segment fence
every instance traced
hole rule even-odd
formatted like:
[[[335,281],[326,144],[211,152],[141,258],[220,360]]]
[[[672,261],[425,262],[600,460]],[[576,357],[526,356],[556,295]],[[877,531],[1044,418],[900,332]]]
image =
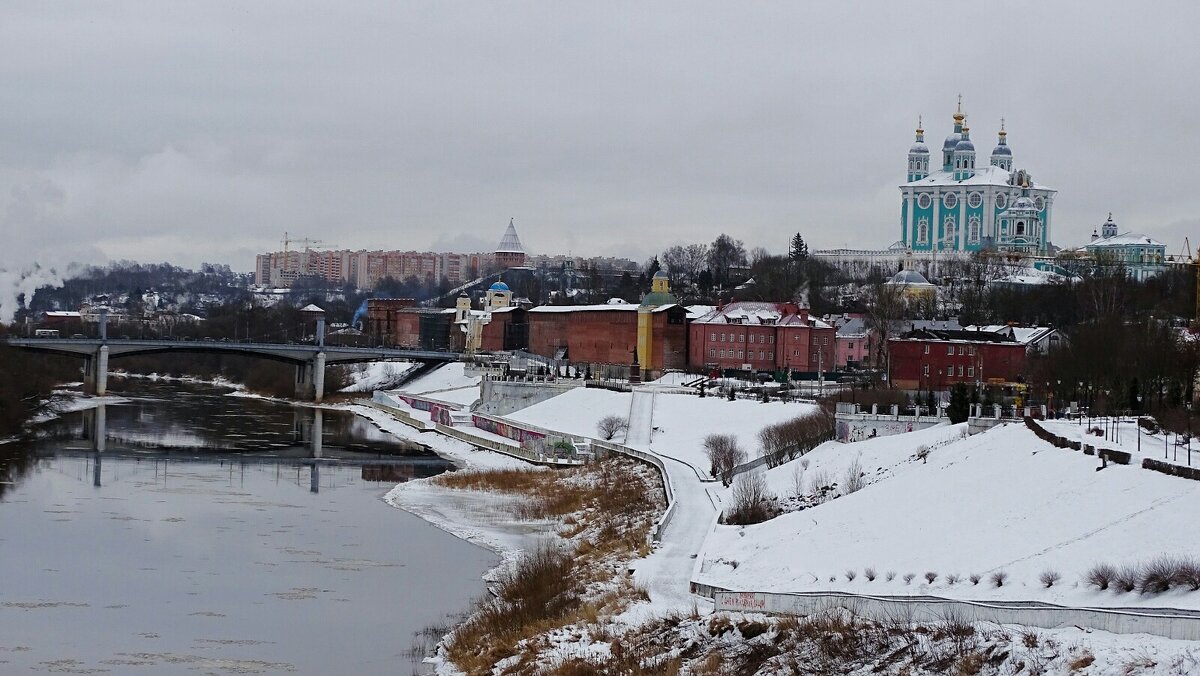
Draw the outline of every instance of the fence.
[[[901,617],[911,622],[937,622],[949,619],[1040,627],[1049,629],[1076,626],[1122,634],[1146,633],[1178,640],[1200,641],[1200,612],[1170,609],[1075,608],[1033,601],[972,601],[929,596],[869,596],[839,592],[782,593],[762,592],[736,592],[693,583],[693,590],[714,598],[716,610],[757,612],[790,615],[805,615],[843,609],[869,619],[883,620]]]

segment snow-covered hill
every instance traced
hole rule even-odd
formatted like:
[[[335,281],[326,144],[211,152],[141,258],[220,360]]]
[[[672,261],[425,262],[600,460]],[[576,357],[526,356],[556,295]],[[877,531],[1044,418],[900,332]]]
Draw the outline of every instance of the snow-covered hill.
[[[1096,457],[1047,445],[1021,425],[1004,425],[986,433],[938,446],[935,438],[956,433],[948,427],[853,444],[828,445],[806,456],[809,474],[824,468],[837,478],[850,458],[859,457],[866,474],[886,466],[874,482],[854,493],[749,527],[721,526],[709,537],[698,577],[701,582],[734,589],[767,591],[840,590],[876,595],[928,594],[967,599],[1030,599],[1080,606],[1122,606],[1200,608],[1200,593],[1177,588],[1162,594],[1119,593],[1091,588],[1081,579],[1094,563],[1142,563],[1158,555],[1195,556],[1194,523],[1200,508],[1200,483],[1133,467],[1112,465],[1099,472]],[[773,469],[771,482],[778,490],[788,485],[790,467]],[[1044,571],[1056,571],[1062,578],[1048,589],[1038,579]],[[926,463],[910,459],[919,445],[931,446]],[[999,588],[987,579],[994,572],[1007,572],[1008,580]],[[938,574],[932,585],[924,579],[926,572]],[[866,579],[867,567],[878,574],[873,582]],[[968,580],[973,573],[984,577],[977,585]],[[847,580],[848,569],[856,572],[854,581]]]

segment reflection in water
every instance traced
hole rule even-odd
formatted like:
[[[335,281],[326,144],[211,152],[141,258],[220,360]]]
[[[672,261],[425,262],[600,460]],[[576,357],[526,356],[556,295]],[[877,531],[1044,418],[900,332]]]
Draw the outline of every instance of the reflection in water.
[[[0,512],[0,548],[21,554],[0,559],[0,673],[33,671],[124,672],[134,665],[151,667],[145,673],[408,673],[410,636],[424,627],[443,621],[483,590],[480,573],[494,561],[491,555],[382,502],[379,497],[396,481],[443,472],[447,464],[414,444],[377,444],[337,411],[252,402],[240,421],[228,411],[245,402],[197,388],[159,385],[123,393],[133,401],[67,417],[41,427],[33,441],[0,446],[0,478]],[[139,440],[155,436],[188,444],[151,447]]]

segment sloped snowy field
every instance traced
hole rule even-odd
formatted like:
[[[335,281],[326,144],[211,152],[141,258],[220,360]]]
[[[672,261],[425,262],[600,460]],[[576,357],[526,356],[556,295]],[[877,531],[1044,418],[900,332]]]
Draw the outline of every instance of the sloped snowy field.
[[[809,474],[827,465],[844,468],[846,459],[862,453],[863,468],[870,475],[875,467],[891,462],[886,477],[852,494],[751,527],[720,526],[709,538],[699,580],[721,587],[762,591],[840,590],[881,595],[923,594],[972,599],[1028,599],[1079,606],[1104,606],[1200,608],[1200,592],[1174,590],[1157,596],[1094,590],[1081,579],[1094,562],[1138,563],[1160,554],[1196,555],[1195,522],[1200,509],[1200,484],[1125,465],[1097,471],[1097,458],[1044,444],[1021,425],[1008,425],[936,448],[929,438],[953,432],[952,427],[841,446],[841,454],[829,445],[809,455]],[[1045,569],[1059,572],[1062,580],[1047,590],[1037,579]],[[906,461],[922,443],[932,446],[927,463]],[[987,583],[987,574],[1005,570],[1010,578],[1001,589]],[[872,583],[862,575],[865,567],[875,567],[879,577]],[[977,586],[965,580],[972,572],[986,576]],[[932,585],[924,581],[926,571],[939,574]],[[844,574],[849,568],[858,571],[855,581],[848,581]],[[788,464],[773,471],[789,480]],[[947,584],[948,574],[961,576],[957,585]],[[909,572],[916,576],[909,585],[901,579]],[[770,484],[786,487],[784,478],[775,478]],[[889,570],[898,574],[891,582],[884,579]]]
[[[730,401],[717,397],[700,398],[695,395],[658,393],[654,395],[652,423],[654,430],[650,447],[653,451],[683,460],[706,475],[709,465],[703,449],[703,439],[710,433],[734,433],[750,460],[758,455],[757,434],[763,427],[812,412],[817,407],[807,404],[774,402],[766,404],[749,400]],[[597,422],[605,416],[612,415],[629,418],[633,394],[598,389],[578,388],[505,417],[549,429],[578,435],[597,436]],[[614,441],[622,442],[619,434]]]

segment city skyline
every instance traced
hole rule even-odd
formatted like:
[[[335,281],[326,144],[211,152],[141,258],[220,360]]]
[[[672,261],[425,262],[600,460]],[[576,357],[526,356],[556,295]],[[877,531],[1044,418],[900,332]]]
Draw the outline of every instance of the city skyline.
[[[1081,247],[1110,210],[1123,227],[1157,236],[1174,255],[1200,222],[1200,205],[1187,172],[1200,148],[1192,123],[1200,110],[1195,93],[1180,85],[1200,63],[1187,32],[1200,10],[1184,3],[1153,14],[1122,4],[1089,6],[1088,13],[1021,2],[996,10],[935,4],[795,7],[588,5],[361,5],[332,12],[307,4],[137,6],[120,2],[100,8],[58,8],[34,4],[0,9],[4,137],[0,138],[0,221],[6,240],[0,268],[120,259],[217,262],[245,271],[287,231],[334,242],[344,249],[487,252],[513,216],[529,253],[619,256],[641,261],[675,243],[710,242],[721,232],[780,253],[798,230],[814,248],[884,248],[898,239],[896,193],[919,114],[935,142],[948,132],[959,93],[974,138],[989,147],[1004,117],[1012,148],[1037,181],[1057,188],[1054,245]]]

